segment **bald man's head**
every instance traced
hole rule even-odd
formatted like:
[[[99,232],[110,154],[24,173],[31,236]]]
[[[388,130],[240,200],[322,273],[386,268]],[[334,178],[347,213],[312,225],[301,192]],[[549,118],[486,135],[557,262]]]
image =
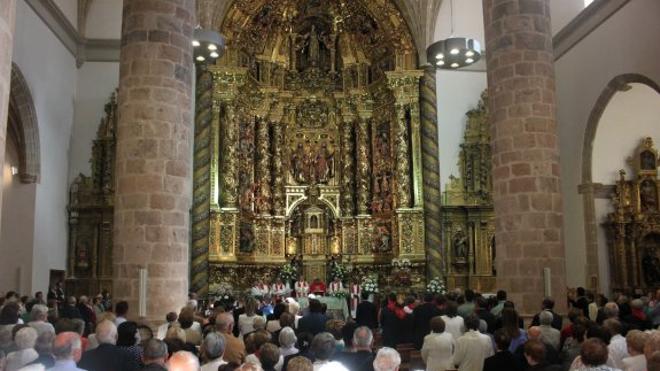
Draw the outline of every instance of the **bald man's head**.
[[[95,334],[96,334],[96,338],[99,344],[116,344],[117,338],[117,329],[116,325],[112,322],[107,320],[104,320],[97,324]]]
[[[533,326],[528,329],[528,338],[531,339],[535,339],[540,340],[541,335],[541,331],[539,327],[537,326]]]
[[[228,334],[232,333],[234,323],[234,319],[232,314],[224,312],[217,315],[216,320],[216,331],[221,333]]]
[[[52,350],[55,357],[60,360],[72,360],[77,363],[80,360],[82,353],[80,336],[76,332],[63,332],[57,335],[54,341]]]
[[[168,362],[168,370],[173,371],[200,371],[200,366],[198,357],[189,352],[184,351],[180,351],[173,354],[170,358]]]

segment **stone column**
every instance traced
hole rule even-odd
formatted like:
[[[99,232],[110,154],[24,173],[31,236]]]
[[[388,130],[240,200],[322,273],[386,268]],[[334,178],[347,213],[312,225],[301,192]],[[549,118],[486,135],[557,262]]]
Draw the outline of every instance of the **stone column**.
[[[421,113],[421,132],[423,191],[424,202],[425,246],[427,261],[427,273],[430,278],[443,276],[442,258],[441,254],[442,236],[440,204],[441,196],[440,191],[437,112],[436,83],[436,69],[428,65],[424,70],[424,74],[421,80],[420,87]]]
[[[365,215],[369,213],[370,189],[371,182],[369,168],[370,170],[370,163],[369,148],[370,144],[369,137],[369,123],[370,117],[364,117],[360,116],[358,120],[357,131],[357,160],[356,167],[357,201],[357,209],[358,215]]]
[[[395,148],[397,187],[397,208],[409,208],[411,195],[410,180],[410,173],[409,136],[408,123],[406,117],[406,106],[400,103],[396,103],[395,111],[396,113],[395,144]]]
[[[193,134],[192,85],[193,70],[192,45],[195,5],[195,0],[149,1],[125,0],[123,8],[123,22],[120,67],[116,161],[116,186],[114,216],[113,294],[116,301],[127,300],[130,308],[129,317],[138,317],[139,283],[139,269],[146,269],[148,273],[146,296],[146,318],[152,321],[161,320],[164,313],[179,310],[187,299],[188,281],[189,214],[192,196],[191,151]]]
[[[353,178],[354,172],[354,160],[353,123],[349,121],[342,122],[341,131],[341,176],[342,174],[341,181],[341,204],[343,216],[350,216],[354,215],[354,202],[353,198],[354,190],[354,182]]]
[[[497,287],[507,290],[520,313],[530,315],[536,311],[544,296],[543,268],[551,268],[551,294],[560,310],[565,309],[565,257],[562,232],[563,215],[560,182],[559,148],[555,112],[556,108],[552,40],[549,0],[483,0],[490,112],[493,173],[493,195],[494,199],[497,249]]]
[[[0,165],[4,165],[5,157],[6,129],[8,114],[8,107],[10,92],[10,88],[12,61],[13,40],[15,17],[15,0],[4,0],[0,2],[0,48],[3,52],[0,55]],[[3,171],[0,171],[0,214],[2,209],[2,197]]]

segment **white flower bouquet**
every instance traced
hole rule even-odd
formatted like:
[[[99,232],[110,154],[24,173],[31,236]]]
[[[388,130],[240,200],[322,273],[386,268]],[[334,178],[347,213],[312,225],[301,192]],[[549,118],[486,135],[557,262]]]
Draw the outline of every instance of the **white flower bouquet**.
[[[437,295],[440,294],[445,294],[447,290],[446,289],[443,279],[439,277],[435,277],[429,281],[426,287],[427,292]]]
[[[288,283],[296,279],[297,277],[297,270],[295,266],[290,263],[288,263],[283,265],[279,272],[279,276],[283,282]]]
[[[362,279],[361,287],[361,291],[364,292],[371,294],[375,294],[379,292],[378,283],[377,277],[371,276],[367,276]]]

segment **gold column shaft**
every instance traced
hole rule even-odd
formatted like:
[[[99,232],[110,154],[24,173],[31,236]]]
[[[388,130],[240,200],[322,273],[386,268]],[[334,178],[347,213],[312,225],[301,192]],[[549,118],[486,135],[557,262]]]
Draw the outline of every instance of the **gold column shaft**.
[[[283,159],[283,155],[282,151],[284,143],[284,138],[283,123],[273,123],[272,152],[272,170],[273,190],[273,211],[275,215],[281,216],[285,214],[285,196],[284,169],[282,163]]]
[[[342,125],[341,139],[342,153],[342,165],[342,194],[341,196],[343,216],[349,216],[353,215],[355,210],[353,201],[354,181],[353,177],[354,173],[354,163],[353,126],[353,122],[344,122]]]
[[[358,121],[357,146],[357,192],[358,190],[357,199],[358,199],[357,204],[358,214],[365,215],[369,212],[370,177],[369,170],[370,166],[369,135],[369,119],[360,117]]]
[[[255,180],[260,186],[258,191],[264,200],[264,206],[256,205],[263,208],[263,210],[254,210],[262,214],[270,214],[271,196],[271,179],[270,166],[271,162],[270,143],[270,127],[269,123],[266,119],[260,118],[256,121],[256,144],[257,156]]]
[[[410,208],[410,164],[408,123],[406,119],[406,105],[397,102],[395,110],[396,110],[396,160],[397,189],[397,208]]]
[[[223,147],[224,151],[224,169],[222,179],[223,208],[237,208],[238,204],[238,154],[237,125],[234,105],[225,101],[223,105],[225,112],[224,119],[222,123],[224,135]]]

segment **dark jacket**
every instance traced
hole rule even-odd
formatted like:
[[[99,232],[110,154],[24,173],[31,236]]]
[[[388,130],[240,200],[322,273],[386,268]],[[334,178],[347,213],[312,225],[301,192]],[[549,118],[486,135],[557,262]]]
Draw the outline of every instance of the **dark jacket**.
[[[483,371],[521,371],[523,370],[519,363],[515,358],[513,354],[507,350],[499,352],[492,356],[485,359]]]
[[[90,371],[135,371],[140,369],[135,359],[131,353],[114,345],[108,344],[101,344],[95,349],[84,352],[82,357],[77,367]]]
[[[146,365],[140,370],[143,371],[167,371],[167,368],[164,367],[160,365],[153,363],[151,364]]]
[[[537,364],[539,365],[527,367],[527,371],[561,371],[562,369],[563,368],[559,365],[547,364]]]
[[[426,302],[416,307],[413,311],[413,327],[414,331],[413,340],[415,347],[419,350],[422,348],[424,337],[430,333],[430,320],[434,317],[440,315],[440,311],[434,303],[430,302]]]
[[[487,325],[487,332],[489,333],[493,333],[496,326],[497,320],[495,316],[488,310],[484,308],[480,308],[476,310],[475,309],[475,313],[480,319],[485,321]]]
[[[375,358],[373,353],[368,351],[358,351],[356,352],[342,352],[336,355],[334,360],[339,362],[349,370],[354,371],[374,371],[373,364],[374,358]]]
[[[307,332],[313,335],[320,333],[325,331],[325,325],[328,319],[324,314],[320,313],[310,313],[299,319],[298,326],[298,333]]]
[[[561,365],[561,359],[557,350],[552,346],[544,342],[545,348],[545,361],[543,365],[537,365],[537,367],[545,366],[550,367],[547,365]],[[524,346],[520,346],[515,350],[514,356],[519,365],[525,370],[531,370],[530,366],[527,361],[524,355]],[[542,368],[538,370],[546,370]],[[553,370],[552,368],[547,370]]]
[[[67,304],[66,303],[61,310],[60,315],[61,318],[76,319],[82,319],[82,316],[79,310],[76,306],[72,306]]]
[[[382,331],[383,345],[389,347],[396,348],[397,343],[398,344],[409,342],[408,332],[412,332],[412,329],[405,329],[407,324],[406,320],[411,316],[407,316],[403,319],[398,318],[394,312],[386,307],[381,310],[380,320]]]
[[[378,327],[378,317],[377,308],[375,304],[367,300],[362,300],[358,305],[356,309],[356,321],[359,326],[366,326],[370,328],[370,329],[374,329]]]

